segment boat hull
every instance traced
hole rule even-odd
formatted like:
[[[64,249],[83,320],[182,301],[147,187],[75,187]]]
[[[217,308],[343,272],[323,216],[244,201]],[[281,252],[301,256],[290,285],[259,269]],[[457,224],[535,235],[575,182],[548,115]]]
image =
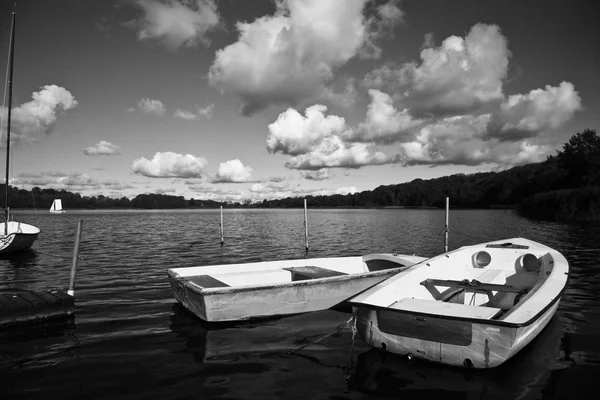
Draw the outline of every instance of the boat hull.
[[[27,224],[10,221],[8,227],[8,233],[4,236],[4,230],[5,224],[0,222],[0,254],[7,253],[29,249],[33,244],[37,238],[40,231],[38,228]]]
[[[395,354],[418,358],[449,365],[473,368],[491,368],[499,366],[512,357],[533,340],[546,326],[555,314],[560,298],[548,308],[548,309],[526,325],[477,321],[447,318],[434,315],[413,314],[396,310],[380,309],[363,306],[353,307],[358,333],[369,345]]]
[[[337,305],[357,294],[399,272],[401,268],[382,271],[322,279],[302,281],[262,286],[220,288],[216,289],[207,289],[201,288],[188,281],[169,276],[171,287],[176,300],[198,317],[206,321],[214,322],[244,320],[256,318],[303,313],[328,309]]]

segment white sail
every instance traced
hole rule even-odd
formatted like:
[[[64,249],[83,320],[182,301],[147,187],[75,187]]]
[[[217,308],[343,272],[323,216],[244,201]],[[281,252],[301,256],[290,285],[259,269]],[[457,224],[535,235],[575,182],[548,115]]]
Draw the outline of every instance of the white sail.
[[[63,213],[64,211],[62,208],[62,203],[61,199],[55,199],[52,204],[49,211],[52,213]]]

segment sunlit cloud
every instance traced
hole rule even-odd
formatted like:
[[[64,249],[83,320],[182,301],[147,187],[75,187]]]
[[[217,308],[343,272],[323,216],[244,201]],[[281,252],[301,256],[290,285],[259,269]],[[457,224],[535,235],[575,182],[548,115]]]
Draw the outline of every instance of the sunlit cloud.
[[[466,37],[451,36],[445,39],[439,47],[427,47],[421,51],[421,63],[411,62],[398,66],[386,65],[367,74],[364,82],[367,87],[388,91],[403,107],[409,109],[414,116],[432,115],[438,116],[459,115],[476,110],[484,104],[503,100],[502,82],[506,77],[510,54],[507,39],[502,35],[497,25],[475,24]]]
[[[507,100],[502,103],[499,110],[493,114],[488,128],[490,136],[505,140],[516,140],[536,136],[541,131],[558,128],[571,119],[575,112],[581,109],[581,99],[571,82],[562,82],[559,86],[555,87],[548,85],[543,89],[535,89],[526,94],[518,94],[509,96]]]
[[[212,180],[213,183],[240,183],[247,182],[250,180],[252,172],[252,168],[248,166],[244,166],[242,162],[238,159],[235,159],[220,163],[218,171],[214,178]]]
[[[78,103],[70,92],[64,88],[56,85],[45,85],[40,91],[32,93],[32,100],[12,109],[11,142],[16,144],[25,143],[31,143],[37,140],[31,135],[42,134],[49,134],[57,120],[60,113],[76,107]],[[7,108],[2,106],[0,110],[4,124],[2,127],[2,146],[6,141],[7,118],[8,112]]]
[[[220,23],[220,19],[215,1],[211,0],[186,0],[182,1],[172,0],[138,0],[134,2],[142,11],[142,15],[137,19],[128,23],[129,27],[136,29],[139,40],[155,40],[169,49],[174,50],[181,47],[194,47],[200,43],[207,46],[211,43],[205,34],[218,27]]]
[[[183,155],[172,152],[157,152],[150,161],[143,157],[134,161],[132,165],[132,173],[154,178],[171,178],[175,177],[180,178],[199,178],[204,174],[205,168],[208,163],[204,157],[197,157],[190,154]]]
[[[238,22],[236,26],[239,33],[238,41],[217,51],[209,72],[209,82],[223,91],[234,93],[242,101],[242,112],[247,115],[276,104],[290,105],[331,96],[332,89],[327,86],[333,81],[335,71],[354,57],[378,57],[382,51],[374,44],[382,32],[402,20],[402,13],[397,6],[397,2],[393,1],[387,6],[378,7],[373,16],[364,16],[366,0],[288,0],[276,2],[276,14],[258,18],[251,22]]]
[[[90,156],[103,155],[116,155],[121,154],[121,150],[119,146],[113,144],[113,143],[106,141],[100,141],[92,146],[83,149],[83,153]]]

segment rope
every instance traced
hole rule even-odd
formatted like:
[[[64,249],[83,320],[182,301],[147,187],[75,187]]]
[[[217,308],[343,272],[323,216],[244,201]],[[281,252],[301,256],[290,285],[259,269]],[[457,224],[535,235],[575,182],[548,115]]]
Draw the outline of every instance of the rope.
[[[334,331],[314,341],[308,343],[302,346],[295,350],[291,351],[286,354],[292,355],[305,348],[312,345],[319,343],[329,337],[335,334],[343,331],[348,329],[352,326],[351,322],[355,319],[353,315],[349,320],[337,326]],[[353,329],[353,340],[354,338],[354,328]]]

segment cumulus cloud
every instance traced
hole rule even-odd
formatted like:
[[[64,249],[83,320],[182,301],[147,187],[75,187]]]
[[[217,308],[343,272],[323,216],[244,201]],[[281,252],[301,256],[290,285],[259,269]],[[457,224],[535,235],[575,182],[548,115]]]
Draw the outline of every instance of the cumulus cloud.
[[[310,151],[325,138],[342,134],[348,129],[345,122],[344,118],[332,115],[324,116],[327,110],[326,106],[317,104],[307,108],[304,116],[295,110],[291,108],[280,114],[275,122],[268,126],[269,134],[267,141],[267,149],[272,153],[280,152],[284,154],[295,156],[303,154]]]
[[[115,145],[110,142],[106,141],[99,141],[98,143],[92,146],[86,147],[88,148],[83,149],[83,153],[90,156],[103,155],[116,155],[121,154],[121,150],[119,146]]]
[[[235,159],[220,163],[218,171],[216,175],[212,181],[214,183],[240,183],[247,182],[251,179],[252,168],[248,166],[244,166],[242,162],[238,159]]]
[[[500,109],[493,115],[489,125],[489,134],[502,140],[515,140],[535,136],[541,131],[549,129],[556,129],[572,118],[573,114],[581,108],[581,99],[571,82],[562,82],[559,86],[555,87],[548,85],[543,89],[535,89],[526,94],[520,94],[512,95],[500,105]]]
[[[439,47],[427,47],[421,51],[421,63],[410,62],[397,67],[386,65],[368,74],[365,78],[366,87],[392,90],[396,98],[416,116],[429,115],[443,116],[450,115],[458,115],[475,110],[484,104],[503,100],[502,82],[506,77],[510,55],[507,39],[502,35],[498,26],[479,23],[473,26],[466,37],[451,36],[445,39]]]
[[[211,104],[205,107],[201,107],[197,106],[198,112],[198,114],[207,118],[212,118],[214,110],[214,104]]]
[[[204,174],[204,170],[208,162],[202,157],[197,157],[190,154],[183,155],[172,152],[157,152],[150,161],[143,157],[133,162],[132,167],[132,173],[154,178],[189,178],[200,177]]]
[[[362,143],[345,143],[339,136],[333,136],[324,139],[308,153],[299,155],[291,158],[286,162],[285,166],[290,169],[309,170],[318,170],[324,168],[358,168],[371,165],[380,165],[398,162],[396,157],[389,157],[381,152],[373,152],[370,145]]]
[[[129,26],[136,29],[139,40],[155,40],[172,50],[182,47],[193,47],[200,43],[207,46],[211,43],[206,37],[207,33],[220,25],[220,17],[214,0],[138,0],[134,3],[144,12],[137,20],[130,22]]]
[[[12,109],[11,142],[20,143],[26,143],[36,141],[30,135],[50,133],[57,119],[60,112],[69,110],[77,106],[78,103],[70,92],[64,88],[56,85],[45,85],[40,91],[32,93],[32,100]],[[0,110],[3,116],[4,121],[6,121],[8,111],[6,107],[1,107]],[[1,131],[3,138],[6,133],[6,123]]]
[[[392,98],[387,94],[375,89],[370,89],[369,93],[371,101],[368,107],[367,114],[364,122],[359,125],[359,128],[353,131],[348,131],[348,138],[357,141],[385,143],[392,143],[401,140],[409,135],[409,130],[414,127],[422,123],[422,121],[412,118],[407,108],[399,112],[395,107]]]
[[[166,111],[164,104],[159,100],[155,100],[147,98],[142,98],[137,103],[139,110],[146,114],[151,115],[161,116],[165,115]]]
[[[487,138],[487,127],[490,120],[490,114],[484,114],[477,117],[469,115],[446,118],[423,127],[419,130],[414,140],[400,144],[400,157],[403,164],[410,165],[444,165],[448,164],[473,166],[483,164],[517,165],[541,161],[551,152],[549,147],[529,141],[500,142],[499,140]]]
[[[209,72],[209,82],[223,91],[235,93],[243,103],[242,113],[250,114],[274,104],[294,105],[306,100],[332,95],[326,84],[333,80],[335,70],[360,54],[365,47],[375,48],[374,39],[381,30],[400,20],[402,16],[394,1],[389,7],[380,7],[375,17],[367,18],[363,13],[367,0],[283,0],[276,3],[277,9],[274,15],[258,18],[252,22],[240,22],[236,24],[239,34],[238,41],[218,51]],[[375,55],[376,51],[368,52]]]
[[[286,163],[286,167],[293,169],[310,170],[317,170],[328,167],[347,168],[357,168],[368,165],[377,165],[397,162],[394,158],[389,158],[380,152],[373,152],[371,144],[346,142],[343,138],[353,136],[344,119],[334,115],[324,115],[328,108],[323,105],[315,105],[306,109],[304,116],[291,108],[280,114],[275,122],[268,126],[267,149],[272,153],[280,152],[292,156]]]

